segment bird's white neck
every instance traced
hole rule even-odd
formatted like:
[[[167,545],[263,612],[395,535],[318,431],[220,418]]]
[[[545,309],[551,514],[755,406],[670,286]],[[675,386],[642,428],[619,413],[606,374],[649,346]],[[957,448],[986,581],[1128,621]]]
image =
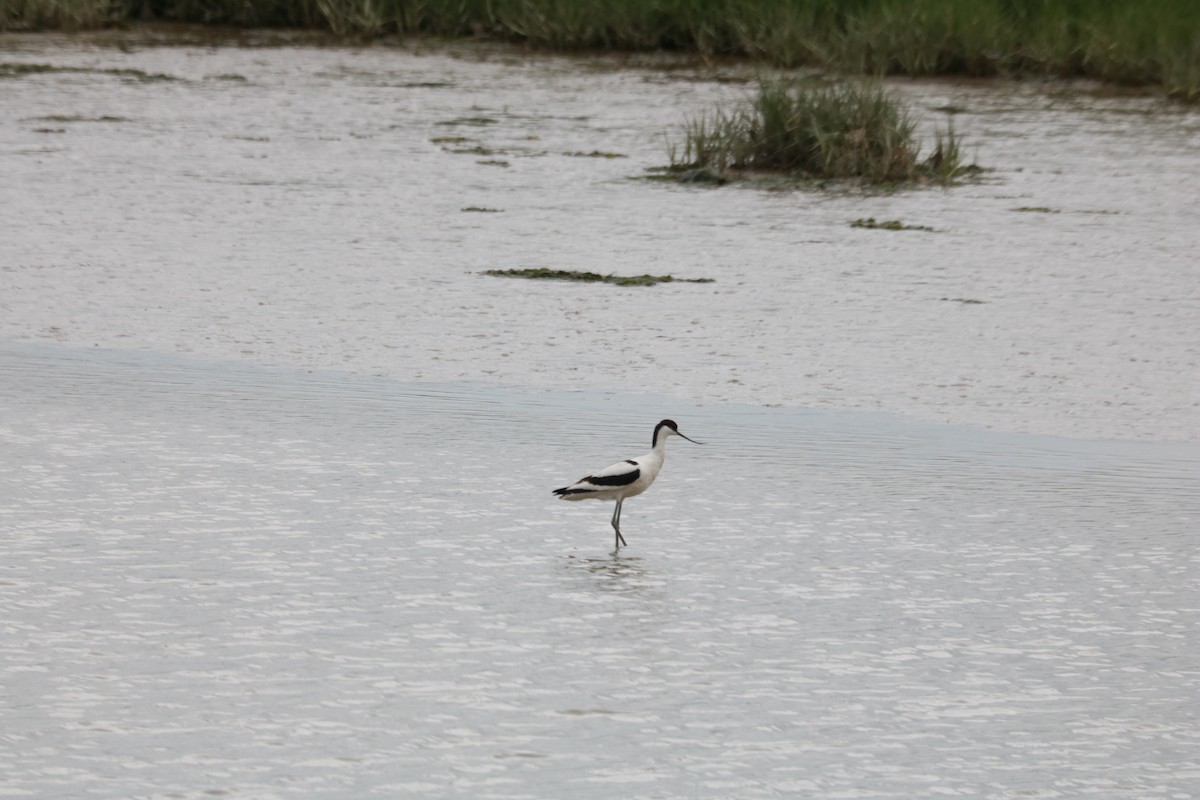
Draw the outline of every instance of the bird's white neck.
[[[665,427],[660,426],[655,431],[652,443],[652,449],[655,451],[662,451],[665,447],[665,442],[669,435],[666,431]]]

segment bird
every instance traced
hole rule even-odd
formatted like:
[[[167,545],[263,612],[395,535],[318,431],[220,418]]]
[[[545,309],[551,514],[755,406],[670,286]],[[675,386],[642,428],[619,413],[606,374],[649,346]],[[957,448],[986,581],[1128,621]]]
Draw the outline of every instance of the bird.
[[[584,477],[572,484],[553,490],[553,494],[563,500],[574,501],[588,499],[615,500],[616,504],[611,524],[615,532],[615,549],[626,544],[619,527],[623,500],[644,493],[655,480],[661,470],[665,456],[665,444],[668,437],[677,435],[695,444],[702,444],[682,434],[673,420],[664,419],[655,426],[652,441],[652,450],[640,457],[619,462]]]

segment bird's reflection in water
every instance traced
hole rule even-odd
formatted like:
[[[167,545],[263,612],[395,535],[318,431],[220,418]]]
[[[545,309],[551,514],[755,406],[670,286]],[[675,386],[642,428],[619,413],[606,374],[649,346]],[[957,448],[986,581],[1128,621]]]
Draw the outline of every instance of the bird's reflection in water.
[[[606,592],[620,594],[641,594],[661,587],[661,581],[646,569],[641,558],[624,556],[617,551],[606,557],[578,558],[569,555],[566,559],[566,568],[578,576],[587,575],[590,588]]]

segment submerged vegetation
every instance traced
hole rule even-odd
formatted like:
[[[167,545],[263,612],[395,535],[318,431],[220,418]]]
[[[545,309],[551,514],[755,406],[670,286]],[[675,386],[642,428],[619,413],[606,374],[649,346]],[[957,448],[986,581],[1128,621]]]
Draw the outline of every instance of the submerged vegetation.
[[[922,181],[947,182],[963,173],[960,143],[952,131],[939,135],[934,152],[922,160],[914,122],[907,111],[879,85],[874,83],[817,85],[806,83],[762,82],[756,97],[731,109],[721,109],[686,121],[682,146],[670,145],[671,170],[688,177],[700,170],[722,175],[770,173],[817,179],[860,179],[877,184]]]
[[[909,225],[898,220],[882,221],[878,221],[873,218],[860,218],[851,223],[849,227],[879,230],[900,231],[915,231],[934,232],[935,228],[919,225]]]
[[[137,69],[70,67],[58,66],[46,64],[12,63],[0,63],[0,78],[11,77],[20,77],[33,74],[52,73],[84,73],[109,75],[124,79],[144,82],[163,81],[175,81],[179,79],[169,75],[156,73],[150,73]],[[1,5],[6,0],[0,0]]]
[[[781,67],[812,66],[864,74],[969,75],[1036,74],[1093,78],[1129,85],[1162,85],[1173,97],[1200,100],[1200,4],[1192,0],[799,0],[605,0],[601,2],[565,2],[561,0],[241,0],[0,0],[0,29],[93,28],[145,19],[226,25],[307,28],[354,36],[430,34],[441,36],[487,36],[560,49],[670,50],[696,52],[708,57],[737,54]]]
[[[693,283],[712,283],[714,279],[704,278],[691,279],[685,278],[676,278],[670,275],[660,276],[646,274],[635,276],[602,275],[597,273],[541,268],[525,268],[527,269],[487,270],[482,274],[494,276],[535,279],[609,283],[621,286],[653,286],[660,283],[680,282]]]

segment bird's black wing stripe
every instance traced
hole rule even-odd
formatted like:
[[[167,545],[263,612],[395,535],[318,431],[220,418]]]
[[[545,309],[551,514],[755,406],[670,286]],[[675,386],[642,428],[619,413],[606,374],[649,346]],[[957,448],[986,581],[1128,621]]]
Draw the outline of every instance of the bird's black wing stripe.
[[[613,486],[627,485],[636,481],[640,475],[640,469],[633,469],[631,472],[605,476],[588,476],[582,480],[594,485]]]

